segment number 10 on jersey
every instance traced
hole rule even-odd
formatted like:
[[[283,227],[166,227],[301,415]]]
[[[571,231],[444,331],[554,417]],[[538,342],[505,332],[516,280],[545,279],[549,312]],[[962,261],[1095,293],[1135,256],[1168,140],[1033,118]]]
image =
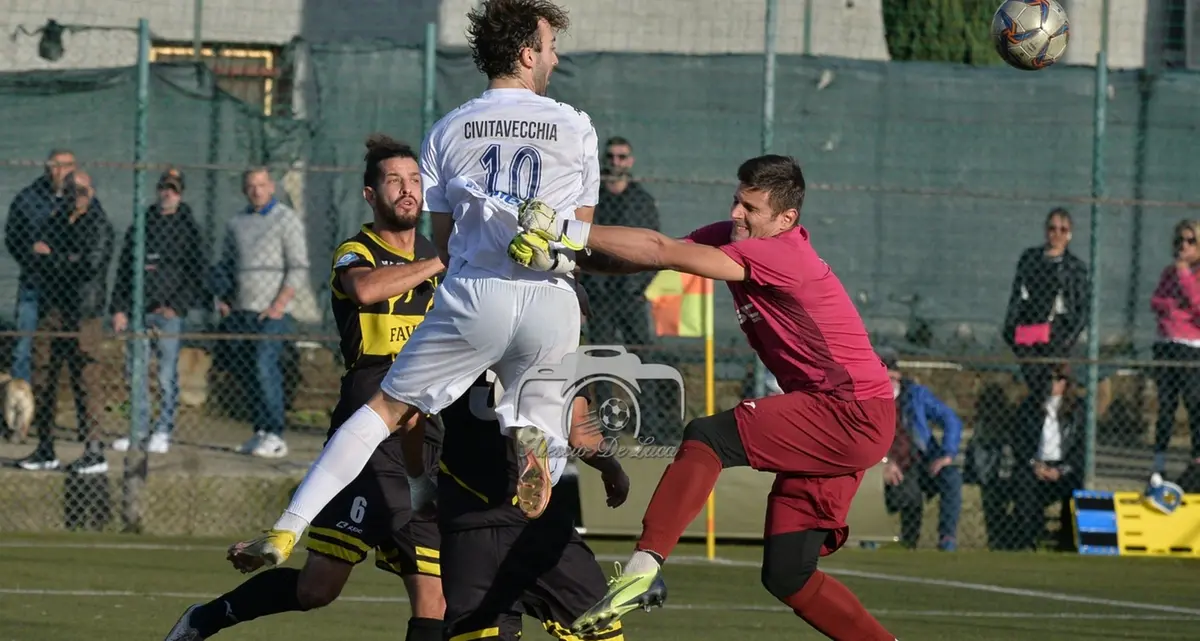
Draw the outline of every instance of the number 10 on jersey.
[[[491,144],[481,157],[480,162],[486,173],[486,188],[488,192],[502,191],[525,200],[537,198],[541,176],[541,157],[537,149],[531,146],[523,146],[516,150],[507,164],[509,184],[502,187],[497,183],[503,167],[502,158],[503,151],[500,144]]]

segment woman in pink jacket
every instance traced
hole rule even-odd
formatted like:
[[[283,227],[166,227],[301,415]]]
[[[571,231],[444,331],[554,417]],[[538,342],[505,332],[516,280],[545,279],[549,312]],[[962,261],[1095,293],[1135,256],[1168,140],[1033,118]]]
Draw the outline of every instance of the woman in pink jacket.
[[[1200,234],[1200,220],[1183,220],[1175,226],[1173,242],[1175,262],[1165,268],[1151,299],[1151,307],[1157,317],[1158,339],[1153,349],[1154,360],[1180,362],[1190,365],[1200,360],[1200,249],[1197,245]],[[1165,454],[1173,431],[1176,409],[1181,398],[1187,410],[1191,436],[1191,455],[1194,461],[1200,462],[1200,370],[1190,367],[1159,367],[1155,378],[1158,394],[1158,411],[1154,455],[1154,470],[1162,472],[1165,466]]]

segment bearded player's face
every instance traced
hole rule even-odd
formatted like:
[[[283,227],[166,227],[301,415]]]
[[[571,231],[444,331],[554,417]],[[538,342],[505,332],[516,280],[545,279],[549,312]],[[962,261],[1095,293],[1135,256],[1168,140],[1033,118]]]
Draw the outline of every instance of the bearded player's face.
[[[769,192],[741,184],[735,193],[731,211],[732,227],[731,240],[736,241],[748,238],[762,238],[774,236],[792,227],[796,217],[796,211],[792,209],[776,213],[771,208],[769,200]]]
[[[373,190],[372,207],[389,227],[402,230],[415,228],[421,208],[421,178],[417,162],[410,158],[391,158],[380,162],[381,175],[377,188]]]

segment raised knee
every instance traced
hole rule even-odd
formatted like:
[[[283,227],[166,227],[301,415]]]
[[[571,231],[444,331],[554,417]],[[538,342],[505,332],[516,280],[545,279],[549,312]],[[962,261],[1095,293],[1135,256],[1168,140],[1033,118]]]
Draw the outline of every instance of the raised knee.
[[[685,444],[689,442],[703,444],[717,457],[723,468],[745,466],[750,464],[731,412],[727,411],[713,416],[694,419],[685,426],[683,440]]]
[[[765,564],[762,569],[761,582],[764,588],[777,599],[784,602],[804,588],[815,572],[815,567],[811,568],[796,569],[774,564]]]

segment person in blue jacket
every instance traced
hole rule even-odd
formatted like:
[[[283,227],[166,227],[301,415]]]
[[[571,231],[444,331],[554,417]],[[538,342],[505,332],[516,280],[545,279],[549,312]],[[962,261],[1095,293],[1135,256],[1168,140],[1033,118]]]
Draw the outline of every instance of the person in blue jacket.
[[[897,404],[897,422],[895,440],[884,462],[885,502],[889,513],[900,512],[902,544],[913,549],[917,546],[921,531],[924,501],[936,495],[939,499],[938,550],[949,551],[956,550],[956,536],[962,501],[962,472],[955,462],[962,439],[962,422],[955,412],[933,394],[930,389],[904,376],[898,367],[896,355],[888,350],[881,350],[879,355],[889,371]],[[935,425],[941,428],[942,438],[940,443],[934,432]]]

